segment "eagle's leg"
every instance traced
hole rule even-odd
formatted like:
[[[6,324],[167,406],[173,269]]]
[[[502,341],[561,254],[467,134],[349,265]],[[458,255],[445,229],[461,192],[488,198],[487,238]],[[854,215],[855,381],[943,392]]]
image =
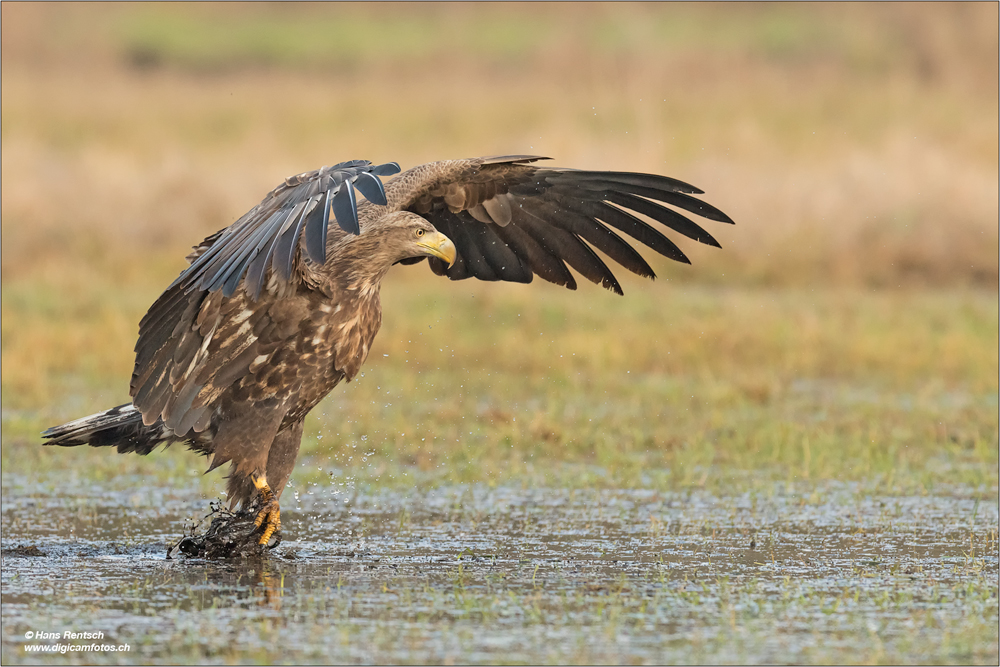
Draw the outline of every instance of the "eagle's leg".
[[[275,532],[280,530],[280,511],[278,502],[293,470],[302,437],[303,421],[298,421],[276,435],[269,449],[265,474],[249,476],[261,496],[262,507],[255,520],[255,526],[264,525],[264,532],[259,543],[265,546]],[[268,523],[263,523],[266,517]]]
[[[261,496],[262,506],[257,515],[254,522],[256,527],[264,526],[264,531],[258,543],[262,545],[267,545],[275,531],[280,530],[280,508],[277,500],[263,475],[252,475],[251,479]]]

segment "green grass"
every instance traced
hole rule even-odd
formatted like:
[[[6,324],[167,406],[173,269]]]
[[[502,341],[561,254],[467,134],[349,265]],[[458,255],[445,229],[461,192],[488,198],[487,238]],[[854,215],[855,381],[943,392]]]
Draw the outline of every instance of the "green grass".
[[[347,4],[335,7],[209,6],[179,8],[161,4],[138,8],[68,9],[66,18],[49,19],[54,29],[40,35],[38,48],[57,53],[97,51],[131,59],[140,67],[173,67],[202,73],[264,67],[289,68],[363,67],[403,58],[422,60],[460,52],[486,60],[525,62],[552,55],[553,45],[561,49],[579,42],[604,58],[622,54],[661,55],[675,51],[713,51],[797,64],[826,59],[844,64],[860,76],[898,67],[898,60],[910,57],[920,46],[913,43],[913,24],[922,21],[916,11],[900,16],[884,10],[765,6],[733,8],[680,6],[669,9],[639,5],[566,8],[511,6],[460,9],[431,5],[420,8],[400,6],[374,8]],[[948,18],[969,32],[976,31],[974,11]]]
[[[576,487],[605,486],[700,487],[737,490],[781,480],[807,483],[831,479],[865,481],[901,492],[951,485],[997,487],[997,307],[994,293],[971,291],[874,292],[848,289],[820,290],[733,289],[628,281],[623,299],[586,285],[579,294],[548,286],[505,286],[441,282],[416,267],[399,270],[383,289],[384,324],[361,377],[336,389],[309,417],[296,483],[316,483],[333,471],[369,485],[458,482],[523,483]],[[68,293],[15,282],[4,285],[4,470],[29,471],[92,466],[96,479],[132,469],[159,476],[201,465],[194,456],[173,450],[143,460],[102,451],[41,449],[36,433],[42,428],[126,401],[135,323],[154,294],[137,285],[128,290],[95,280]]]

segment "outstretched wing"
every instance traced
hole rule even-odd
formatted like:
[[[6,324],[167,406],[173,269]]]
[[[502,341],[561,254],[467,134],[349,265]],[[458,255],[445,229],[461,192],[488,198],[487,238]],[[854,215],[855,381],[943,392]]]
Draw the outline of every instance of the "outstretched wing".
[[[290,280],[300,238],[305,237],[305,251],[313,262],[321,264],[325,261],[326,242],[331,210],[340,227],[350,233],[359,234],[356,187],[371,203],[386,205],[385,191],[378,177],[397,173],[400,167],[395,162],[376,166],[370,162],[355,160],[290,177],[273,190],[257,205],[233,224],[205,241],[208,247],[197,249],[191,264],[172,285],[181,285],[186,291],[199,290],[213,292],[221,289],[225,296],[231,296],[245,276],[247,292],[256,300],[260,296],[269,268],[273,267],[280,280]]]
[[[521,155],[430,163],[406,171],[385,185],[390,208],[419,213],[455,243],[459,257],[450,268],[436,258],[428,258],[433,272],[457,280],[472,277],[487,280],[530,282],[535,273],[546,280],[575,290],[577,284],[567,265],[590,280],[621,294],[621,286],[595,249],[631,271],[647,278],[656,276],[646,261],[618,232],[623,233],[672,260],[690,263],[682,251],[654,225],[643,219],[640,215],[697,241],[719,247],[717,240],[676,208],[711,220],[732,224],[732,220],[720,210],[691,195],[703,193],[700,189],[669,177],[640,173],[587,171],[539,167],[531,163],[547,158]]]

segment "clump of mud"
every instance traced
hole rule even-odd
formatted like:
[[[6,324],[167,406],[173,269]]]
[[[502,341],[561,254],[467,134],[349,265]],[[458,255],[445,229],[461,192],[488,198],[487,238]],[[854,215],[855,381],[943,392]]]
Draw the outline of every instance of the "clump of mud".
[[[0,555],[6,556],[25,557],[44,557],[48,555],[34,545],[19,545],[12,548],[5,548],[0,551]]]
[[[263,529],[253,524],[259,509],[257,502],[251,503],[250,507],[233,512],[223,506],[221,502],[210,503],[211,511],[199,524],[193,525],[185,536],[168,548],[167,558],[172,559],[176,554],[188,557],[212,559],[241,559],[266,557],[269,551],[277,547],[281,540],[280,532],[275,533],[269,545],[257,544]],[[207,521],[209,524],[207,530],[201,530]]]

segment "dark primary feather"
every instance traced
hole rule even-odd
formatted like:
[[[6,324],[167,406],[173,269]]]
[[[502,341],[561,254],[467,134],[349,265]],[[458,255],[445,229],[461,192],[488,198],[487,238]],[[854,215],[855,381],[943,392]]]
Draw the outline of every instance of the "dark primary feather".
[[[387,205],[387,201],[384,187],[379,179],[368,172],[364,172],[359,174],[354,184],[357,189],[362,192],[363,196],[369,201],[377,205],[383,206]]]
[[[332,198],[332,205],[338,222],[344,230],[356,235],[360,233],[360,227],[357,212],[357,204],[353,186],[348,180],[336,193]],[[326,228],[324,225],[324,232]]]
[[[376,166],[367,161],[355,160],[290,177],[266,196],[262,201],[228,228],[211,237],[213,241],[198,255],[174,283],[187,290],[222,291],[225,296],[231,296],[243,279],[253,299],[259,298],[269,268],[274,267],[279,277],[287,281],[290,277],[300,238],[305,237],[305,250],[310,260],[318,264],[325,262],[325,248],[331,208],[340,227],[353,234],[360,233],[355,187],[372,202],[383,206],[386,202],[384,189],[378,177],[399,172],[399,164],[391,163]]]
[[[702,194],[701,189],[676,179],[652,174],[545,168],[531,163],[547,158],[519,155],[433,163],[409,170],[386,184],[391,207],[421,214],[455,243],[459,257],[450,269],[437,259],[428,259],[434,272],[457,280],[467,278],[529,282],[535,273],[544,279],[573,289],[577,286],[569,267],[588,279],[620,294],[621,285],[595,249],[637,275],[653,278],[655,273],[642,256],[615,229],[662,255],[676,261],[690,263],[678,246],[659,230],[658,224],[704,244],[719,247],[719,242],[700,225],[674,208],[714,221],[733,224],[724,212],[691,195]]]

